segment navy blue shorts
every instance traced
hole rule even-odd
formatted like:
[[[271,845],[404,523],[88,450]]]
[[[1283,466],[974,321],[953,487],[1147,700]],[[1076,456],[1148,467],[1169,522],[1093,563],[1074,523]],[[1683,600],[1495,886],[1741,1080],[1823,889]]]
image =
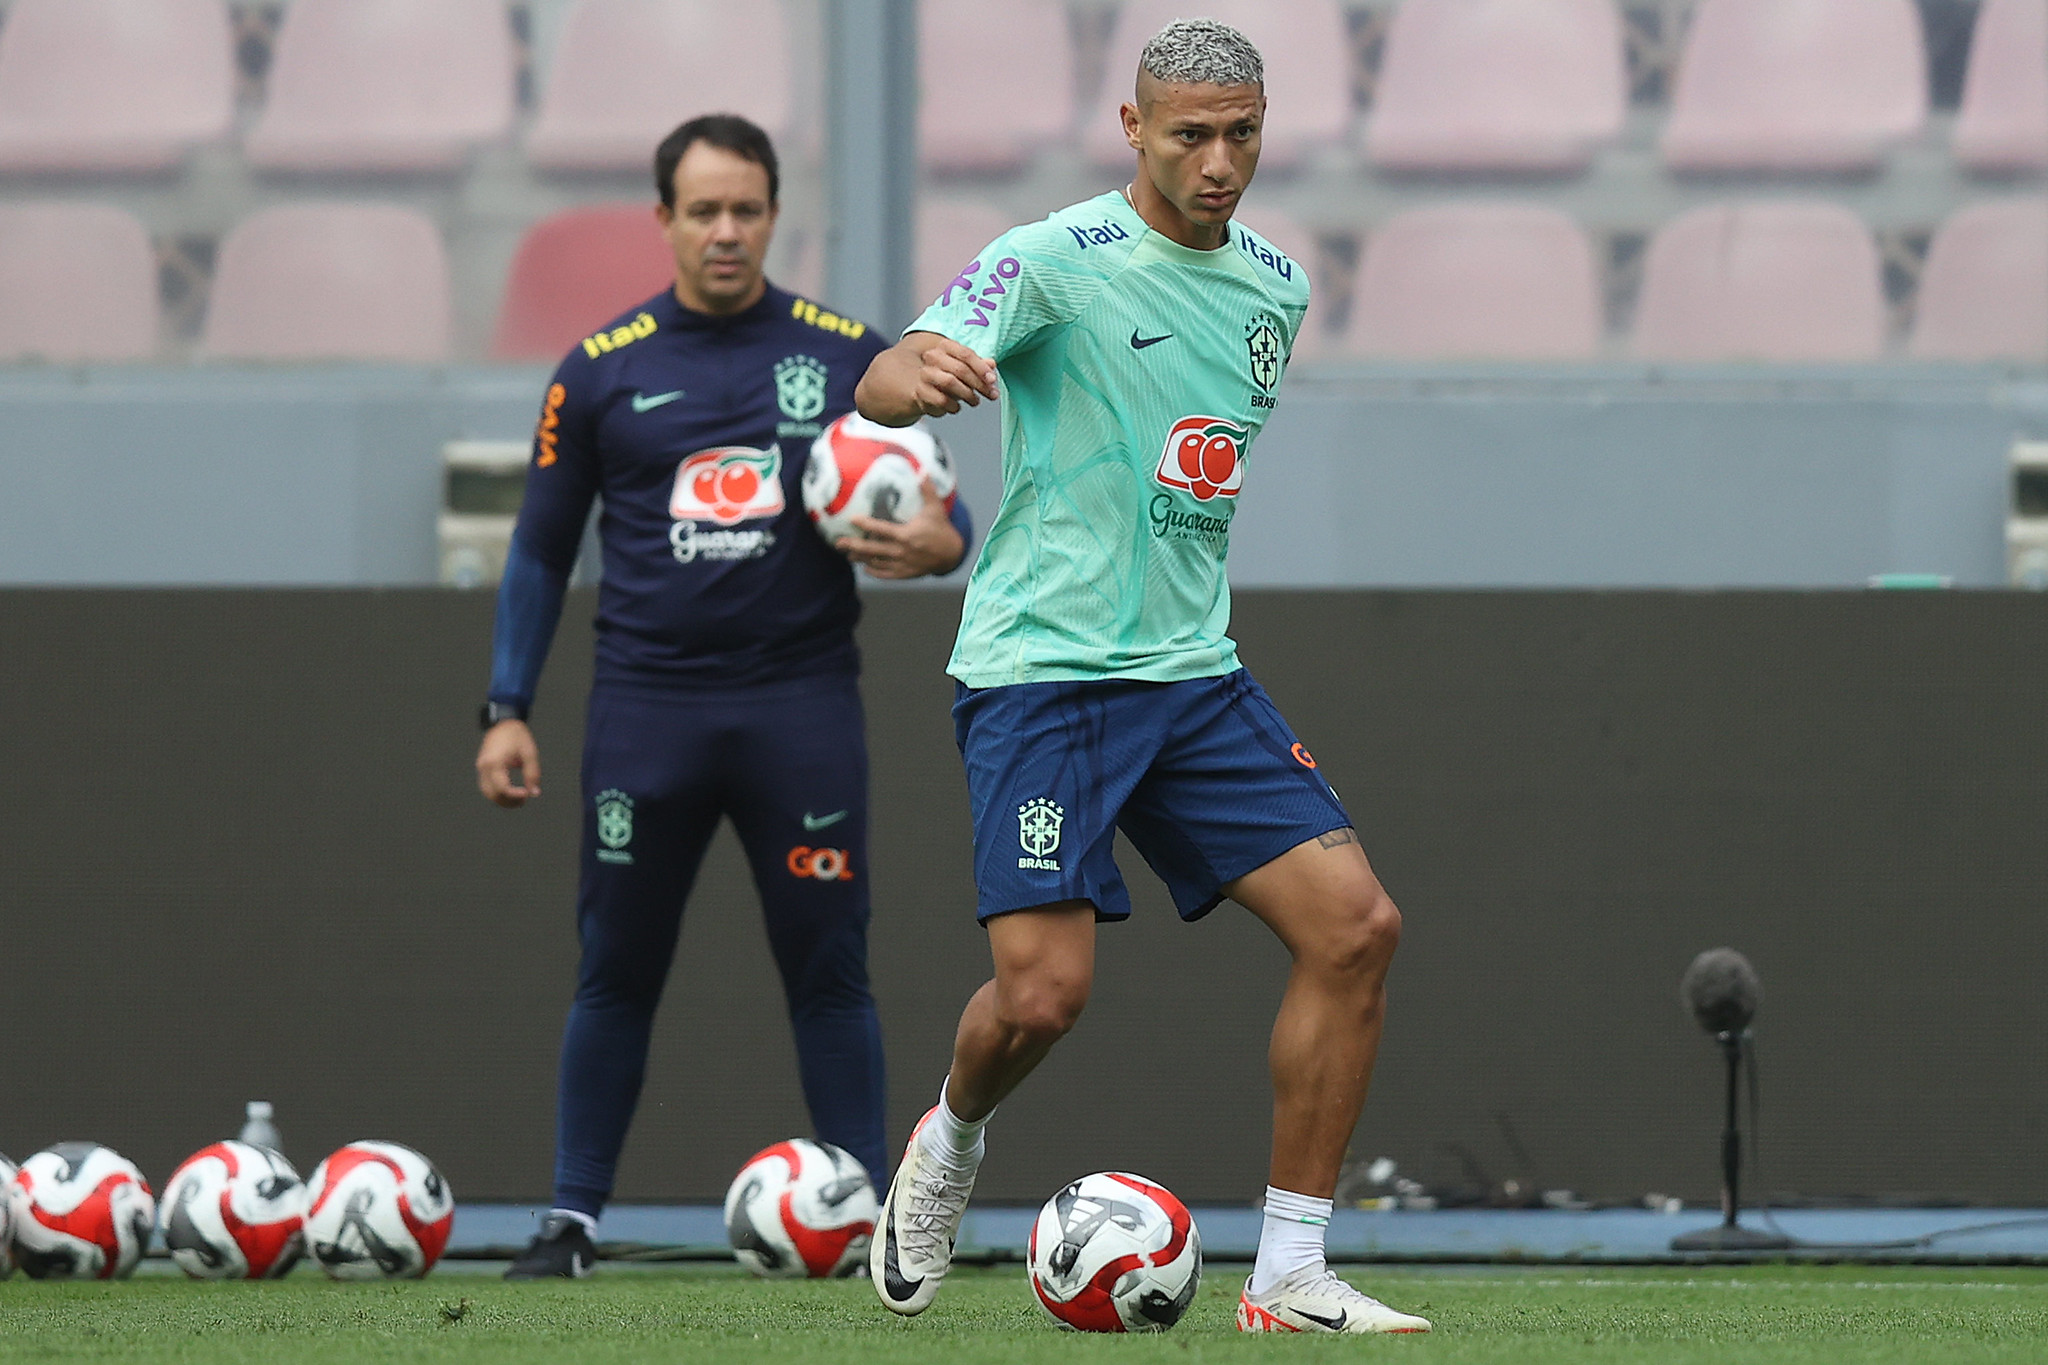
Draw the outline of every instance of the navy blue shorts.
[[[1245,669],[1220,677],[1165,683],[1118,680],[1024,684],[982,689],[958,688],[953,713],[967,776],[974,829],[979,919],[1067,900],[1090,900],[1100,921],[1128,918],[1131,902],[1113,854],[1114,833],[1120,828],[1170,890],[1182,919],[1196,920],[1221,902],[1225,885],[1309,840],[1353,822],[1265,692]]]

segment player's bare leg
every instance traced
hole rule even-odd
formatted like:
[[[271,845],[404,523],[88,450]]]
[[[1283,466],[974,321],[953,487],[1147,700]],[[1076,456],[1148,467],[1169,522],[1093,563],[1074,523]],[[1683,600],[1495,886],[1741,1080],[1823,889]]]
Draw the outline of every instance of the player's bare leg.
[[[1336,1279],[1324,1263],[1323,1240],[1340,1165],[1368,1091],[1377,1055],[1385,1008],[1385,979],[1400,937],[1400,914],[1373,873],[1354,832],[1346,827],[1306,842],[1226,887],[1226,892],[1270,927],[1294,959],[1271,1039],[1269,1059],[1274,1089],[1274,1132],[1265,1223],[1257,1266],[1239,1306],[1238,1324],[1242,1330],[1381,1332],[1429,1331],[1428,1321],[1392,1310]]]
[[[1091,902],[1075,901],[1001,915],[986,924],[996,973],[968,1002],[957,1031],[952,1069],[944,1095],[949,1109],[964,1122],[982,1122],[1077,1022],[1092,987],[1095,939],[1095,911]]]
[[[880,1211],[870,1254],[871,1281],[884,1304],[899,1315],[916,1315],[931,1303],[946,1273],[983,1152],[983,1130],[997,1103],[1028,1075],[1080,1016],[1093,982],[1094,908],[1089,902],[1065,902],[998,916],[987,923],[996,976],[975,993],[963,1014],[956,1038],[953,1067],[938,1104],[928,1111],[913,1133]]]

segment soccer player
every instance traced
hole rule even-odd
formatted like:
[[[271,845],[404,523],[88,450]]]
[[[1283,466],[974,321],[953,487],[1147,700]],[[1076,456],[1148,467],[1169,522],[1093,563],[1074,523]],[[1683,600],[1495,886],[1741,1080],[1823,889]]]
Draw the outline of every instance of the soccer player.
[[[862,534],[829,547],[806,519],[799,486],[810,441],[851,407],[854,385],[883,345],[870,327],[768,284],[762,269],[778,211],[778,162],[767,135],[743,118],[713,114],[681,125],[655,152],[656,216],[675,254],[674,286],[594,332],[569,352],[547,391],[498,602],[490,685],[476,770],[483,795],[512,808],[540,795],[539,755],[527,719],[593,498],[601,497],[602,574],[595,673],[583,753],[582,857],[577,919],[582,961],[561,1052],[553,1210],[509,1277],[584,1276],[595,1259],[592,1238],[643,1083],[652,1020],[675,949],[685,899],[717,824],[730,816],[752,868],[795,1034],[803,1091],[818,1137],[847,1149],[882,1182],[885,1172],[883,1047],[866,969],[868,772],[854,630],[860,610],[849,557],[885,579],[952,571],[972,534],[965,507],[927,496],[923,511],[900,526],[859,519]]]
[[[1272,409],[1310,290],[1301,266],[1231,219],[1257,164],[1265,102],[1261,55],[1232,27],[1195,19],[1171,23],[1147,43],[1122,124],[1138,159],[1132,184],[1011,231],[987,247],[868,372],[856,395],[862,414],[893,425],[1003,397],[1004,495],[970,580],[950,672],[958,683],[954,716],[971,794],[979,916],[989,934],[995,974],[966,1004],[941,1098],[914,1131],[884,1202],[871,1253],[872,1283],[888,1308],[908,1316],[927,1308],[947,1271],[995,1107],[1074,1025],[1090,993],[1097,922],[1131,912],[1111,843],[1122,828],[1192,921],[1228,897],[1268,924],[1294,960],[1271,1042],[1273,1150],[1258,1259],[1236,1313],[1244,1331],[1423,1332],[1431,1325],[1366,1296],[1327,1270],[1323,1241],[1341,1158],[1360,1114],[1375,1058],[1400,915],[1374,876],[1342,804],[1227,639],[1226,541],[1251,442]]]

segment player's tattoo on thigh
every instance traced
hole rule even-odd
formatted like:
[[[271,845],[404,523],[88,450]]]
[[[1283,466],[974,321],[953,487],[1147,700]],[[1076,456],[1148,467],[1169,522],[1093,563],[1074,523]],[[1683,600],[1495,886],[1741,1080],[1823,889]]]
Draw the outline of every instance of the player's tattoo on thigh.
[[[1361,843],[1354,828],[1347,826],[1330,831],[1318,836],[1317,841],[1320,846],[1327,849],[1349,844],[1355,845]]]

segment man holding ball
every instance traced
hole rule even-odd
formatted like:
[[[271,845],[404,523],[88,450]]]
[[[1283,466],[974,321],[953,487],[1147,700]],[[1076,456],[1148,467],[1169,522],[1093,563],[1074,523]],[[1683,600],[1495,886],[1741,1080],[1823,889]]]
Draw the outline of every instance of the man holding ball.
[[[824,428],[853,408],[853,387],[887,343],[869,327],[770,285],[762,269],[779,210],[777,157],[765,132],[738,116],[710,115],[682,124],[656,150],[657,219],[676,256],[674,286],[583,339],[560,365],[546,394],[498,601],[490,685],[476,770],[482,794],[509,809],[541,795],[541,763],[528,717],[593,499],[601,497],[602,580],[596,665],[583,753],[579,977],[561,1052],[553,1210],[507,1277],[582,1277],[596,1259],[591,1234],[607,1199],[644,1076],[652,1022],[676,944],[685,900],[718,822],[731,817],[753,872],[794,1029],[803,1089],[818,1137],[848,1150],[884,1185],[884,1053],[867,975],[867,764],[854,629],[860,612],[851,563],[885,579],[948,573],[962,562],[972,533],[966,507],[927,496],[922,510],[901,524],[862,519],[834,551],[810,526],[799,491],[806,450]]]

